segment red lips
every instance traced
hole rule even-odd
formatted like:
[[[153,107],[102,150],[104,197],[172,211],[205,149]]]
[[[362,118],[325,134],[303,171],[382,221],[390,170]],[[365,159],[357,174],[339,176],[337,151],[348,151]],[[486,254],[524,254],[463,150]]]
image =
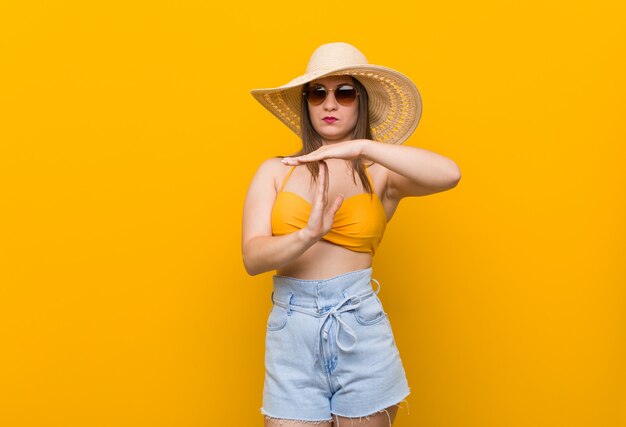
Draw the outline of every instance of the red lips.
[[[333,123],[339,119],[334,118],[336,117],[329,116],[325,117],[324,116],[323,120],[328,123]]]

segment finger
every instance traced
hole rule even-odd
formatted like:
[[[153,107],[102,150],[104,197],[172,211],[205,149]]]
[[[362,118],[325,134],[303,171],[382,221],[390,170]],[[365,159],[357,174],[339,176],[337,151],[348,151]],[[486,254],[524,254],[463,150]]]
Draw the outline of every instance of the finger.
[[[297,165],[301,163],[297,158],[286,157],[281,160],[283,164],[288,165]]]
[[[340,194],[336,197],[334,202],[329,210],[329,212],[331,216],[333,219],[335,215],[341,206],[344,200],[344,196],[342,193],[338,193]]]
[[[325,190],[324,192],[326,174],[325,176],[324,169],[325,165],[321,161],[318,166],[318,176],[316,194],[316,205],[322,208],[326,204],[325,197]]]
[[[324,184],[325,201],[325,205],[326,205],[329,186],[329,181],[330,181],[329,177],[329,173],[328,168],[326,162],[322,160],[321,163],[325,164],[324,165],[325,185]]]
[[[311,152],[297,157],[301,162],[309,162],[322,161],[327,158],[331,158],[333,156],[329,156],[329,149],[327,146],[323,146]]]
[[[298,157],[296,159],[301,162],[309,162],[320,161],[324,159],[325,157],[320,153],[316,152],[312,152]]]
[[[329,175],[329,170],[328,166],[326,162],[322,160],[320,163],[323,163],[324,167],[322,172],[324,177],[323,185],[324,197],[324,204],[325,208],[327,206],[329,202],[328,198],[329,180],[330,182]]]
[[[324,203],[325,208],[328,204],[328,200],[329,178],[329,170],[328,166],[326,162],[322,160],[321,163],[323,163],[323,178],[324,176],[322,188],[323,186],[324,202]]]

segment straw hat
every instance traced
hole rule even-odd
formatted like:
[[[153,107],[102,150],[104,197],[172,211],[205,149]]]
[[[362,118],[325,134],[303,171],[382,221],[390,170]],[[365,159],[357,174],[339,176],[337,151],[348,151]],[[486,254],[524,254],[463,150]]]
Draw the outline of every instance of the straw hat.
[[[251,90],[252,96],[301,138],[300,119],[303,85],[316,79],[332,75],[352,75],[366,88],[369,99],[369,117],[373,140],[382,142],[400,144],[410,136],[417,126],[421,116],[422,107],[420,94],[417,88],[409,78],[397,71],[387,67],[369,64],[365,56],[354,46],[341,42],[320,45],[313,53],[309,61],[305,74],[294,79],[284,85],[274,88],[257,89]]]

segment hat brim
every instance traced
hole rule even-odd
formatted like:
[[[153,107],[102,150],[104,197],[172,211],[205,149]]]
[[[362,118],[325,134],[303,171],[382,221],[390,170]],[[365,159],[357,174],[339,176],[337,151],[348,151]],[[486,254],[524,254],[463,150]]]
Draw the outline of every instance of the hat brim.
[[[297,77],[285,85],[274,88],[253,89],[250,92],[255,99],[301,138],[300,119],[302,97],[302,86],[316,79],[333,75],[351,75],[358,79],[363,85],[367,91],[369,100],[368,107],[370,124],[374,140],[388,143],[401,144],[411,135],[417,126],[421,117],[422,109],[421,95],[413,82],[402,73],[387,67],[370,64],[362,64],[330,69],[323,69]]]

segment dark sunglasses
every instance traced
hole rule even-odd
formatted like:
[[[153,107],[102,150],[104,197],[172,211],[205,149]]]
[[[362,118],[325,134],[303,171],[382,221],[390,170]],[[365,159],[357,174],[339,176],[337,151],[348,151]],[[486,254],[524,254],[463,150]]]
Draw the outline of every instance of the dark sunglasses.
[[[334,91],[336,100],[340,105],[347,106],[351,105],[356,99],[358,94],[355,88],[348,84],[343,84],[334,89],[327,89],[323,86],[319,85],[309,86],[303,93],[303,94],[311,105],[319,105],[324,102],[330,91]]]

